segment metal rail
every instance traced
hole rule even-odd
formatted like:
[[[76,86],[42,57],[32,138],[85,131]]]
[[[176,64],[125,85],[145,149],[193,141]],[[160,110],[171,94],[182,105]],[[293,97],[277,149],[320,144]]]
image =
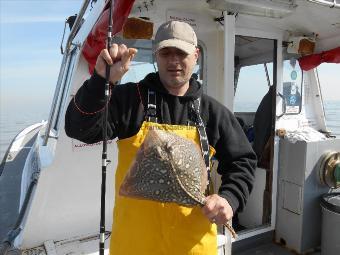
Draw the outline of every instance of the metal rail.
[[[337,0],[333,0],[333,2],[331,2],[323,0],[306,0],[309,2],[314,3],[320,5],[327,6],[331,8],[339,8],[340,10],[340,3],[337,3]]]
[[[59,95],[61,88],[67,62],[70,52],[72,44],[72,41],[76,35],[79,29],[82,24],[82,20],[85,13],[91,0],[84,0],[83,4],[72,28],[66,44],[66,48],[64,53],[63,58],[58,77],[56,88],[53,99],[52,104],[52,109],[50,113],[47,125],[43,142],[43,146],[47,145],[48,138],[50,137],[50,131],[52,126],[53,120],[55,114],[57,101],[58,101]]]
[[[79,29],[79,28],[82,24],[82,20],[85,13],[89,4],[90,4],[91,0],[84,0],[83,4],[76,19],[69,36],[66,45],[66,52],[69,53],[71,47],[72,41],[77,33]]]

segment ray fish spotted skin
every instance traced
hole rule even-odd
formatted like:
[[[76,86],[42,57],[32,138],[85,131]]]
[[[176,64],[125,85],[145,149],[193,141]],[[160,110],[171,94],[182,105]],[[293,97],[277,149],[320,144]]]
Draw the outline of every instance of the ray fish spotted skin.
[[[205,198],[204,194],[207,184],[207,174],[205,164],[198,145],[189,140],[172,133],[160,130],[150,129],[143,143],[137,152],[135,160],[132,164],[119,190],[120,195],[134,198],[152,200],[160,202],[172,202],[187,206],[205,206]],[[237,234],[229,223],[225,223],[224,225],[236,240]]]
[[[204,205],[205,201],[204,191],[207,185],[207,174],[205,164],[199,146],[192,141],[172,133],[161,130],[154,129],[150,129],[142,145],[138,151],[136,157],[129,170],[120,188],[119,195],[142,199],[147,199],[162,202],[172,202],[187,206]]]

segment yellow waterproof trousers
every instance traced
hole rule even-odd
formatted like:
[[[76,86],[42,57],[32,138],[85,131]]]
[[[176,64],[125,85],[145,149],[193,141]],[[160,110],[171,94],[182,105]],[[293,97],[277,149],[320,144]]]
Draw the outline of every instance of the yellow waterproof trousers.
[[[118,163],[115,182],[115,206],[113,216],[113,221],[110,248],[110,255],[198,255],[217,255],[216,225],[210,223],[208,219],[204,216],[199,206],[189,207],[181,206],[174,203],[164,203],[146,200],[140,200],[119,196],[119,188],[130,166],[150,127],[168,131],[191,140],[199,144],[199,136],[196,128],[191,126],[169,125],[153,123],[144,121],[139,131],[135,136],[117,141],[118,147]],[[210,153],[215,153],[211,146]]]

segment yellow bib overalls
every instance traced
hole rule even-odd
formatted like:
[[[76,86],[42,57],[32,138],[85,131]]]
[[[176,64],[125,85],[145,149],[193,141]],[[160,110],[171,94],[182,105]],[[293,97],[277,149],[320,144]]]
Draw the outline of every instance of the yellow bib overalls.
[[[117,141],[118,147],[118,163],[115,180],[115,206],[113,216],[113,221],[110,248],[110,255],[188,255],[217,255],[216,225],[210,223],[208,219],[202,214],[200,206],[189,207],[181,206],[174,203],[164,203],[153,201],[135,199],[119,196],[119,188],[130,166],[150,127],[154,127],[171,132],[196,142],[199,146],[199,137],[197,128],[192,126],[159,124],[152,122],[144,121],[138,133],[132,137],[122,139]],[[214,149],[210,146],[210,155],[214,154]]]

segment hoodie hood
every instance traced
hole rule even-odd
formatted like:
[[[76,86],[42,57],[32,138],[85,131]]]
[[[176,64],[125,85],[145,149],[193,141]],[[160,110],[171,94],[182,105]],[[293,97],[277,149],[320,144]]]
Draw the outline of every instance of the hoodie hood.
[[[151,73],[146,76],[140,83],[155,91],[163,94],[167,94],[170,96],[176,96],[169,94],[169,93],[162,83],[160,79],[159,74],[158,72],[154,73]],[[197,81],[194,78],[190,78],[189,84],[189,88],[185,94],[186,95],[180,96],[182,99],[192,100],[201,97],[203,93],[203,86]]]

